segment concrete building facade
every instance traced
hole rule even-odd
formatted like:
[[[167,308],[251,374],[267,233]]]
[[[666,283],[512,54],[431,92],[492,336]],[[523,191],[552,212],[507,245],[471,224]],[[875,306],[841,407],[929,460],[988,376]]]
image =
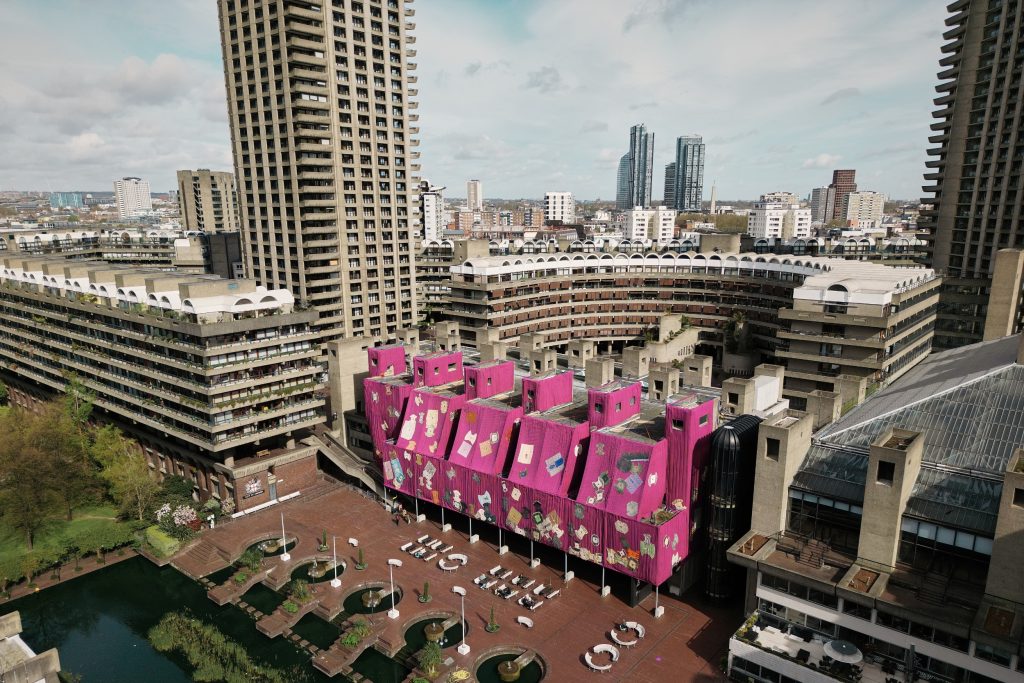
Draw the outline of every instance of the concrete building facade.
[[[676,141],[675,160],[675,173],[674,202],[671,206],[678,211],[687,212],[700,212],[702,206],[705,145],[701,136],[679,136]]]
[[[234,174],[230,172],[212,171],[208,169],[180,170],[177,173],[179,207],[184,229],[205,232],[235,232],[240,230],[237,195]]]
[[[267,287],[290,289],[299,301],[320,313],[316,327],[323,341],[345,336],[388,336],[416,320],[415,276],[412,261],[418,209],[414,198],[419,168],[417,109],[412,42],[412,8],[402,3],[332,3],[218,0],[227,97],[245,249],[251,277]]]
[[[446,225],[444,219],[444,206],[443,191],[447,188],[440,186],[434,186],[429,181],[425,180],[420,183],[419,190],[419,196],[421,219],[421,239],[425,241],[438,240],[442,238]]]
[[[829,219],[841,221],[845,220],[847,196],[858,189],[855,181],[856,171],[852,169],[838,169],[833,171],[833,177],[832,182],[829,186],[827,214]]]
[[[576,215],[575,200],[572,192],[545,192],[545,221],[556,221],[564,223],[571,224],[576,221]]]
[[[881,227],[886,196],[880,193],[871,191],[856,191],[847,195],[845,217],[846,225],[860,229],[876,229]]]
[[[668,244],[674,236],[675,228],[676,210],[666,207],[661,206],[651,209],[636,207],[626,212],[624,233],[626,238],[630,240],[650,241],[660,246]]]
[[[114,196],[119,219],[126,220],[137,217],[142,214],[152,211],[152,200],[150,186],[148,181],[135,177],[125,177],[114,181]]]
[[[786,203],[774,201],[764,194],[749,212],[747,233],[756,238],[780,238],[785,239],[806,238],[811,236],[812,211],[808,208],[801,208],[799,203]]]
[[[483,211],[484,201],[482,186],[482,181],[474,179],[467,181],[467,210],[477,212]]]

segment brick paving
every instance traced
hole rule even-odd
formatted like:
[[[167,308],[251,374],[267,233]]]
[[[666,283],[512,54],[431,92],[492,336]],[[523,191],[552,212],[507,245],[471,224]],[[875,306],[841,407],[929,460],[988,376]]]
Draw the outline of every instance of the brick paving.
[[[654,596],[632,609],[616,595],[600,596],[596,585],[577,579],[564,584],[560,567],[529,567],[529,558],[511,553],[499,556],[494,546],[484,542],[470,544],[465,533],[455,530],[443,533],[435,521],[396,525],[381,504],[351,489],[320,484],[313,495],[304,495],[204,533],[200,542],[216,549],[215,553],[186,549],[174,558],[173,565],[196,578],[226,566],[226,558],[235,559],[252,543],[280,535],[280,514],[284,511],[287,536],[299,539],[287,564],[272,556],[264,564],[278,582],[300,563],[331,556],[316,550],[322,529],[338,538],[338,556],[348,564],[339,590],[320,583],[317,614],[331,618],[339,613],[345,597],[369,584],[388,584],[388,558],[402,559],[404,566],[395,570],[395,583],[403,592],[398,619],[391,621],[382,612],[369,617],[381,630],[379,647],[392,654],[402,646],[404,631],[418,620],[441,613],[459,614],[459,597],[450,591],[455,584],[466,588],[469,655],[461,656],[451,647],[444,651],[457,665],[473,670],[498,648],[535,649],[546,664],[547,680],[560,682],[590,681],[598,675],[583,663],[583,654],[594,645],[611,642],[607,633],[620,618],[636,621],[644,626],[647,634],[636,647],[621,650],[620,659],[601,681],[696,681],[702,683],[726,680],[718,665],[741,616],[738,611],[662,596],[663,617],[653,618]],[[473,579],[498,564],[562,591],[533,612],[475,586]],[[468,555],[468,566],[446,573],[436,566],[442,554],[427,563],[399,550],[400,546],[425,534],[455,547],[449,552]],[[349,537],[359,539],[368,569],[355,571],[356,549],[348,544]],[[484,631],[492,605],[501,630],[493,634]],[[425,581],[429,581],[432,600],[426,604],[417,602]],[[533,619],[534,628],[528,629],[515,622],[520,614]]]

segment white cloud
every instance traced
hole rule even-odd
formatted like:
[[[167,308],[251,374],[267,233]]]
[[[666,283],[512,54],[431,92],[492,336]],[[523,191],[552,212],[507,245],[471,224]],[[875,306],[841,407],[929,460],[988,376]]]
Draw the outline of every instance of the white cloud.
[[[802,164],[800,168],[809,169],[827,169],[832,167],[841,160],[842,156],[826,153],[821,153],[814,157],[806,159]]]
[[[68,152],[71,158],[75,160],[80,160],[91,156],[98,150],[104,146],[104,141],[99,135],[93,132],[87,132],[73,137],[67,142]]]

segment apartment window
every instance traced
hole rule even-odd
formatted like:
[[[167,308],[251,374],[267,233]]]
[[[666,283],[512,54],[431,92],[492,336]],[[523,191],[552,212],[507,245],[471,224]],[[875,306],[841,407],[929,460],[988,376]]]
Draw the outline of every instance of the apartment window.
[[[780,442],[778,439],[770,438],[766,438],[766,457],[775,461],[779,461],[780,447]]]
[[[1019,488],[1015,488],[1013,495],[1013,502],[1012,504],[1016,507],[1020,507],[1024,508],[1024,489]]]
[[[729,392],[727,397],[728,403],[733,404],[738,404],[739,400],[738,394],[734,392]]]
[[[894,482],[895,470],[895,463],[882,460],[879,460],[877,467],[876,482],[880,484],[891,486]]]

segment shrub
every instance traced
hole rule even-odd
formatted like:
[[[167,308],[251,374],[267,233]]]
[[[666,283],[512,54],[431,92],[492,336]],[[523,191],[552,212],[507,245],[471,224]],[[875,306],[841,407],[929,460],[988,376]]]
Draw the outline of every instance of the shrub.
[[[262,553],[257,548],[250,548],[245,551],[236,562],[236,565],[246,567],[252,572],[258,571],[261,565],[263,557]]]
[[[302,579],[296,579],[291,582],[289,590],[289,594],[291,598],[299,602],[304,602],[310,598],[310,592],[308,582]]]
[[[287,612],[291,614],[297,613],[299,609],[299,605],[291,600],[287,600],[282,604],[282,608]]]
[[[160,557],[167,557],[177,552],[180,546],[179,541],[174,538],[157,526],[151,526],[146,529],[146,539],[155,552]]]
[[[242,570],[235,573],[233,577],[234,581],[239,584],[245,583],[248,579],[249,575],[246,571]]]

